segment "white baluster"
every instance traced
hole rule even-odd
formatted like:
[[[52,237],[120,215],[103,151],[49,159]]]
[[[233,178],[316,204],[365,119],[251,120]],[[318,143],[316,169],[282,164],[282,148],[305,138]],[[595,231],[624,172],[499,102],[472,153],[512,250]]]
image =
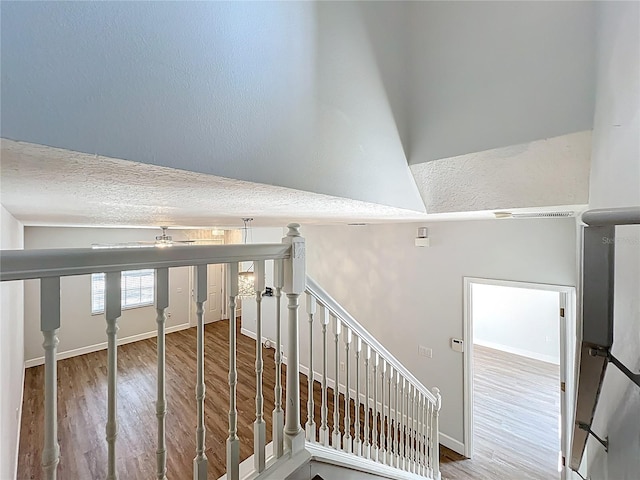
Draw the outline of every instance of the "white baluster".
[[[314,419],[314,399],[313,395],[314,389],[314,383],[313,354],[314,350],[313,345],[313,326],[314,316],[316,312],[316,300],[311,294],[307,293],[306,296],[306,303],[309,322],[309,363],[308,386],[307,422],[305,427],[307,440],[311,441],[315,441],[316,435],[316,427]]]
[[[423,458],[424,472],[424,476],[429,476],[429,468],[428,445],[428,409],[429,401],[427,397],[424,398],[423,413]]]
[[[322,350],[323,354],[322,385],[321,425],[320,430],[320,441],[324,446],[329,446],[329,440],[328,415],[327,392],[328,349],[327,330],[327,326],[329,322],[329,313],[326,307],[323,307],[321,317],[323,344]]]
[[[41,330],[44,338],[43,345],[45,356],[44,419],[44,440],[41,461],[45,480],[55,480],[57,475],[57,467],[59,463],[60,451],[57,434],[57,365],[56,354],[59,341],[57,335],[60,325],[60,277],[42,278],[40,284],[41,306]]]
[[[345,327],[344,344],[345,342],[345,403],[344,426],[343,446],[343,450],[348,453],[352,453],[351,419],[350,410],[351,412],[350,387],[350,346],[352,339],[352,333],[350,329]]]
[[[355,410],[355,428],[354,451],[357,455],[362,455],[362,440],[360,428],[360,359],[360,355],[362,347],[362,341],[360,337],[356,337],[355,348],[356,378],[356,387]]]
[[[372,358],[373,368],[373,415],[372,438],[371,458],[375,461],[378,461],[378,407],[377,403],[378,399],[378,375],[377,375],[379,359],[379,354],[375,351]]]
[[[406,415],[406,453],[405,470],[410,471],[412,466],[412,444],[411,440],[412,436],[411,420],[412,412],[412,386],[407,380],[406,400],[407,404]]]
[[[417,472],[417,408],[417,400],[418,400],[416,388],[414,384],[412,394],[412,470],[413,474]]]
[[[422,394],[418,391],[417,400],[417,413],[416,418],[417,422],[416,435],[416,445],[417,449],[416,454],[416,460],[417,466],[416,473],[423,476],[422,465],[422,401]]]
[[[365,356],[365,409],[364,407],[365,415],[364,442],[363,456],[366,458],[371,458],[370,428],[370,422],[369,418],[370,412],[370,365],[371,349],[369,345],[366,345]]]
[[[422,444],[421,433],[421,418],[422,400],[422,396],[418,390],[416,397],[416,455],[416,473],[419,474],[422,467],[422,461],[420,455]]]
[[[381,389],[380,393],[381,397],[380,424],[379,457],[379,461],[386,464],[387,458],[387,453],[385,427],[385,386],[386,368],[387,364],[386,360],[382,357],[381,368]]]
[[[398,468],[405,469],[406,461],[406,429],[405,416],[406,408],[405,410],[406,391],[405,393],[406,381],[404,377],[401,379],[400,392],[401,407],[400,422],[400,464]]]
[[[433,434],[432,436],[433,416],[433,405],[430,401],[428,404],[427,411],[428,424],[427,427],[427,445],[428,467],[428,476],[432,478],[433,476],[433,447],[432,442]]]
[[[108,445],[107,480],[117,480],[116,459],[116,440],[118,431],[117,416],[117,335],[118,328],[117,320],[121,315],[121,272],[107,272],[105,286],[106,293],[105,308],[105,314],[107,323],[108,363],[108,390],[106,434],[106,440]]]
[[[288,356],[286,386],[286,402],[285,441],[292,455],[296,454],[304,449],[305,441],[304,431],[300,424],[299,348],[299,297],[306,287],[305,254],[305,241],[300,235],[298,224],[288,224],[288,235],[283,238],[283,243],[291,245],[291,257],[284,262],[284,289],[287,294],[288,302]]]
[[[272,415],[272,432],[274,456],[279,459],[284,453],[284,411],[282,408],[282,384],[281,380],[282,374],[282,350],[281,327],[281,300],[282,290],[284,283],[284,270],[282,259],[274,260],[274,282],[276,302],[276,342],[274,358],[276,371],[275,373],[274,402],[274,409]]]
[[[162,480],[166,480],[166,463],[167,459],[165,433],[166,403],[165,376],[166,353],[165,340],[166,310],[169,303],[169,281],[168,268],[155,269],[155,306],[157,315],[156,319],[157,327],[157,387],[156,410],[157,423],[156,478]]]
[[[341,449],[341,441],[339,429],[339,349],[339,338],[341,331],[341,323],[339,319],[334,316],[334,332],[335,354],[335,373],[334,396],[334,420],[332,440],[332,446],[337,449]]]
[[[389,371],[387,383],[388,383],[387,388],[388,393],[387,400],[387,411],[386,431],[387,435],[386,440],[387,449],[386,456],[386,464],[393,467],[393,462],[392,423],[392,411],[391,407],[392,399],[392,381],[394,373],[393,366],[389,365]]]
[[[406,470],[410,472],[412,471],[413,463],[413,445],[412,441],[413,433],[412,423],[413,409],[413,401],[412,384],[408,382],[407,387],[407,416],[406,420],[407,438],[407,449],[407,459]]]
[[[199,265],[195,267],[196,271],[195,299],[196,303],[197,327],[197,367],[196,390],[197,417],[196,440],[196,455],[193,462],[193,474],[194,480],[204,480],[207,478],[208,460],[205,454],[205,423],[204,408],[205,396],[204,367],[204,309],[203,305],[207,298],[207,265]]]
[[[254,262],[254,289],[256,297],[256,360],[255,364],[256,380],[256,396],[255,400],[256,410],[256,419],[254,423],[254,467],[257,472],[261,472],[265,470],[266,460],[265,448],[266,446],[266,424],[264,420],[264,403],[262,383],[263,375],[262,332],[262,294],[265,288],[265,260],[259,260]]]
[[[400,390],[400,377],[399,372],[396,372],[395,381],[395,400],[394,404],[395,408],[394,436],[394,465],[396,468],[400,468],[400,438],[401,430],[400,423],[401,397],[399,392]]]
[[[425,404],[424,411],[425,417],[423,432],[424,430],[424,454],[425,472],[425,476],[431,477],[431,468],[429,444],[429,438],[430,434],[429,430],[430,420],[430,401],[425,397]]]
[[[436,404],[434,409],[433,424],[433,436],[434,452],[433,456],[434,460],[433,465],[433,476],[434,480],[441,480],[441,473],[439,467],[439,413],[441,406],[441,397],[439,389],[435,386],[432,391],[436,399]]]
[[[409,415],[408,419],[410,447],[409,452],[409,472],[415,472],[415,431],[414,427],[415,413],[415,387],[411,383],[409,393]]]
[[[236,341],[236,298],[238,294],[238,263],[230,263],[227,267],[227,274],[228,278],[227,285],[229,305],[229,372],[228,376],[229,390],[229,434],[226,444],[226,474],[228,480],[239,480],[239,439],[237,435],[237,408],[236,404],[237,376]]]

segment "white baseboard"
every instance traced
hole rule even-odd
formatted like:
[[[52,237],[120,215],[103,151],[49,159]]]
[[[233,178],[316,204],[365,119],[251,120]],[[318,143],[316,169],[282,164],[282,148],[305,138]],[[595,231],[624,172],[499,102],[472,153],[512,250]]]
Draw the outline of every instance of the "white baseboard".
[[[91,345],[57,353],[56,358],[57,360],[61,360],[85,354],[107,349],[107,342]],[[152,331],[117,339],[117,344],[118,346],[143,340],[155,337],[158,333],[155,331]],[[44,356],[28,360],[25,363],[25,368],[28,368],[44,364]],[[167,334],[186,329],[191,328],[189,323],[182,324],[166,328],[165,332]]]
[[[450,449],[461,455],[464,455],[464,444],[441,432],[440,431],[439,438],[440,444],[441,444]]]
[[[551,355],[547,355],[515,347],[508,346],[497,343],[474,338],[473,344],[485,347],[533,359],[556,365],[560,365],[560,359]]]

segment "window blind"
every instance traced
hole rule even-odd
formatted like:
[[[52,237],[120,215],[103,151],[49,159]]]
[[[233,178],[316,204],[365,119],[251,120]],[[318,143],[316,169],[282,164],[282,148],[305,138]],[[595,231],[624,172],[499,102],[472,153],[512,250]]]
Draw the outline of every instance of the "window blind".
[[[154,303],[154,269],[144,269],[142,270],[134,270],[122,272],[121,286],[121,300],[123,309],[132,308],[150,305]],[[91,275],[91,310],[92,314],[96,314],[104,312],[105,298],[105,273],[97,273]]]

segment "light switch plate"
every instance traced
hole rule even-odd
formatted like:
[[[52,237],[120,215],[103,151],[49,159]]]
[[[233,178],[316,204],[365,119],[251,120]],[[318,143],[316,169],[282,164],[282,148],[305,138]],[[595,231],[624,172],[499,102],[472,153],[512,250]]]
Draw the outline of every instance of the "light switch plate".
[[[432,349],[425,346],[420,345],[418,349],[418,352],[420,356],[428,358],[432,358]]]

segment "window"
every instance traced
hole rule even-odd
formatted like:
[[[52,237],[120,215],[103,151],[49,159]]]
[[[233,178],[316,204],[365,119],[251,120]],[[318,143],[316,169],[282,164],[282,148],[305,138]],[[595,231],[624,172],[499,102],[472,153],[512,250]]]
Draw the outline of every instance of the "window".
[[[154,303],[154,269],[145,269],[143,270],[134,270],[122,272],[121,286],[121,300],[123,309],[127,309],[150,305]],[[104,313],[105,297],[105,273],[97,273],[91,275],[91,310],[92,314]]]

